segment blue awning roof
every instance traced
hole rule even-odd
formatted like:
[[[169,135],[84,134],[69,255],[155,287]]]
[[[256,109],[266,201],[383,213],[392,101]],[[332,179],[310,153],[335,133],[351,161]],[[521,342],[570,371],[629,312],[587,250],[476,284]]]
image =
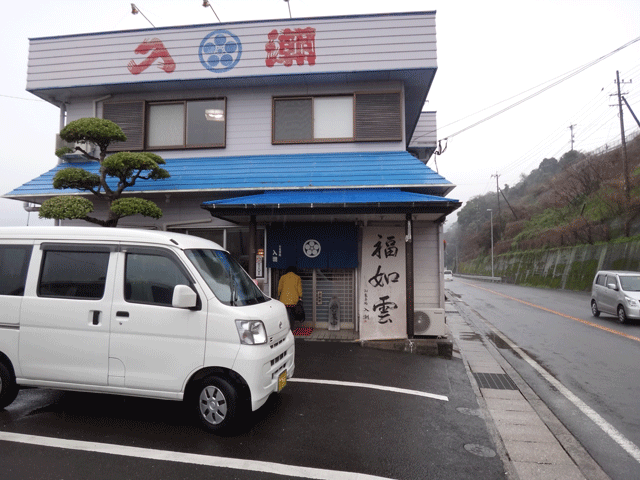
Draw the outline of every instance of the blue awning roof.
[[[437,196],[402,191],[399,189],[338,189],[332,190],[273,191],[261,194],[203,202],[203,206],[207,206],[212,209],[228,207],[254,207],[273,208],[303,206],[307,207],[334,206],[344,207],[370,205],[375,206],[401,205],[418,205],[438,203],[456,203],[460,201]]]
[[[380,188],[366,189],[334,189],[279,191],[271,191],[260,194],[203,202],[202,208],[209,210],[211,214],[222,218],[229,217],[264,216],[272,218],[279,215],[298,216],[337,214],[347,214],[355,215],[362,214],[431,214],[438,218],[446,216],[461,206],[460,201],[439,196],[403,191],[398,188],[384,189]]]
[[[384,152],[316,153],[288,155],[229,156],[167,159],[164,167],[171,174],[170,178],[157,181],[138,181],[135,186],[127,189],[126,193],[233,192],[251,192],[284,189],[298,189],[393,188],[407,188],[429,194],[445,195],[454,188],[453,184],[405,151]],[[78,167],[97,173],[99,168],[97,162],[64,163],[4,195],[6,197],[39,203],[48,197],[64,194],[81,193],[73,190],[55,190],[52,185],[53,176],[62,168]]]

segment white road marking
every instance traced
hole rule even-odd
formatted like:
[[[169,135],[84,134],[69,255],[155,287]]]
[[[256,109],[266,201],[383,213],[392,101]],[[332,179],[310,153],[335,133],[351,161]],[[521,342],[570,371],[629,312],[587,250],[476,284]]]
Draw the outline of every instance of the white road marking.
[[[293,477],[326,480],[336,479],[341,480],[391,480],[383,477],[351,472],[336,471],[259,461],[178,452],[83,441],[62,439],[5,432],[0,432],[0,441],[5,441],[87,452],[91,452],[162,461],[168,461],[180,463],[276,474],[289,478]]]
[[[504,341],[516,352],[547,381],[550,383],[572,403],[598,426],[605,433],[640,464],[640,448],[628,439],[612,425],[608,422],[599,414],[580,399],[536,362],[504,335],[488,322],[485,322],[491,330]]]
[[[294,377],[294,378],[287,379],[287,382],[292,382],[309,383],[356,387],[373,389],[418,396],[440,400],[445,401],[449,400],[447,396],[414,390],[404,389],[386,386],[353,382],[348,382],[328,380],[304,379]]]

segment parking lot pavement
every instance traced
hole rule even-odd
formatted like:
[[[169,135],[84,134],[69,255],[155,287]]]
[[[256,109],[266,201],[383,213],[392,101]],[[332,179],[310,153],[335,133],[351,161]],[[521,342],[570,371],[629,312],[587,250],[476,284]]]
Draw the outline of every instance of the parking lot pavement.
[[[151,471],[162,472],[164,478],[190,478],[194,472],[216,478],[313,478],[454,479],[505,478],[504,469],[484,421],[462,360],[364,348],[357,344],[296,340],[296,376],[280,394],[272,396],[264,407],[252,414],[246,429],[235,435],[215,436],[195,427],[180,403],[118,396],[31,389],[21,391],[15,403],[0,413],[0,470],[12,473],[8,478],[31,478],[34,471],[47,472],[42,478],[86,479],[87,472],[99,472],[98,478],[147,478]],[[128,476],[122,477],[125,465]]]
[[[480,413],[476,397],[461,358],[448,359],[391,351],[363,348],[356,344],[296,340],[296,377],[287,388],[292,387],[289,394],[282,394],[283,407],[294,411],[305,420],[284,426],[283,431],[292,430],[292,439],[299,438],[299,445],[292,452],[295,464],[312,455],[320,462],[341,457],[339,469],[399,479],[429,479],[454,478],[458,479],[505,478],[504,467],[496,452],[493,440]]]
[[[131,478],[144,478],[152,471],[161,472],[165,478],[186,478],[195,474],[223,478],[277,478],[480,479],[606,479],[604,474],[532,393],[491,344],[482,338],[452,304],[447,304],[447,322],[455,341],[454,355],[451,359],[361,347],[359,343],[296,340],[296,374],[280,394],[272,396],[264,407],[251,415],[244,430],[232,436],[215,436],[196,428],[180,403],[127,397],[32,389],[21,391],[17,401],[0,414],[0,470],[11,473],[14,478],[30,478],[30,471],[48,472],[50,478],[86,478],[87,472],[100,471],[100,478],[122,478],[124,467]]]

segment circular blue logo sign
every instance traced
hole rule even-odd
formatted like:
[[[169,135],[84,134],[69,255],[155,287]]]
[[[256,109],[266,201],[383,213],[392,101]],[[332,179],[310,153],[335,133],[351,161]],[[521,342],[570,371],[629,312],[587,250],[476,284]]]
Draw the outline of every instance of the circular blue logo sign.
[[[241,57],[242,51],[242,44],[237,36],[226,30],[216,30],[207,35],[202,41],[199,48],[199,59],[204,67],[213,72],[220,73],[228,71],[235,67]]]

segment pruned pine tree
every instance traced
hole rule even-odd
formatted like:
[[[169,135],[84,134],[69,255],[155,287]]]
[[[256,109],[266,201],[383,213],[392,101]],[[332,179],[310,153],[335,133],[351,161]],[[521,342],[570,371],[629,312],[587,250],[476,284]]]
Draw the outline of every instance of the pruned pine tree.
[[[97,218],[90,215],[94,210],[94,203],[87,198],[77,195],[67,195],[55,197],[47,200],[41,205],[39,216],[43,218],[63,220],[78,219],[106,227],[116,227],[121,218],[137,214],[157,219],[162,216],[162,210],[153,202],[142,198],[130,197],[122,198],[124,190],[135,185],[138,180],[160,180],[170,177],[169,173],[161,167],[165,162],[163,158],[150,152],[120,152],[109,155],[109,146],[114,142],[126,141],[126,137],[121,128],[112,121],[96,118],[83,118],[70,122],[60,133],[61,138],[67,142],[76,144],[75,148],[64,147],[55,152],[58,157],[77,151],[82,152],[86,157],[99,163],[99,173],[95,174],[82,168],[74,167],[65,168],[57,172],[52,182],[55,189],[73,189],[92,194],[100,202],[106,203],[108,207],[108,218]],[[95,144],[98,148],[99,154],[93,155],[90,148],[82,148],[83,144]],[[117,184],[108,179],[117,179]]]

